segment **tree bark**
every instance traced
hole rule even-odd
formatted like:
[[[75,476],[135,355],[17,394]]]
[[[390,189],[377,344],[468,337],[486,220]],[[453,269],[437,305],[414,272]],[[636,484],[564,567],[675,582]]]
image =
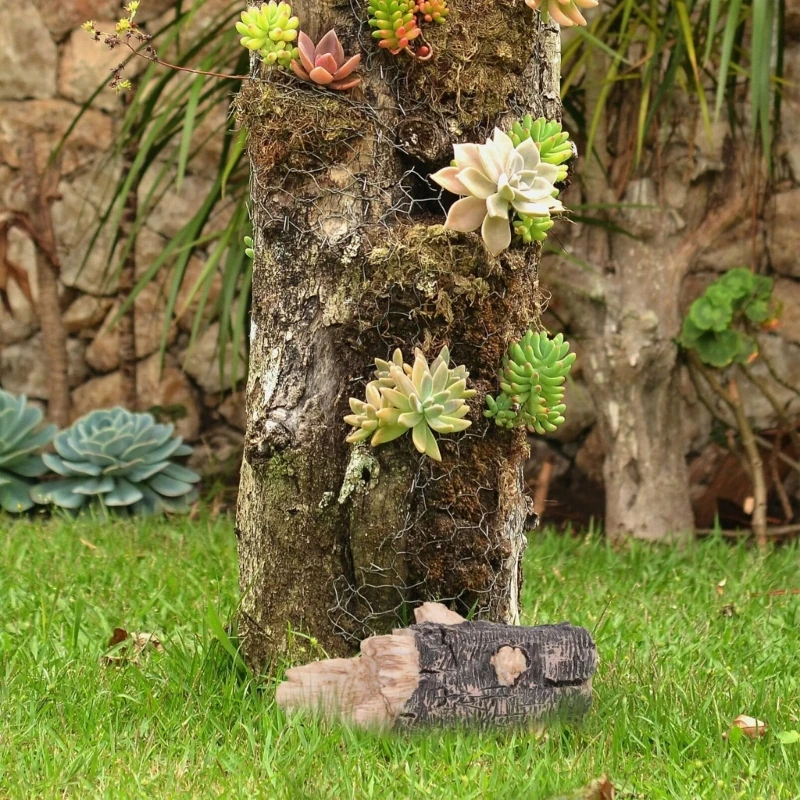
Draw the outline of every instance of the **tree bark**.
[[[484,394],[497,391],[496,373],[509,340],[540,320],[542,298],[538,282],[539,246],[513,249],[493,259],[476,236],[446,232],[438,193],[426,176],[450,161],[454,142],[481,141],[494,129],[527,112],[560,120],[558,31],[515,0],[453,0],[447,24],[426,29],[436,57],[426,65],[379,51],[349,7],[307,0],[293,4],[304,30],[315,39],[335,25],[347,53],[364,52],[363,84],[350,94],[334,94],[276,73],[257,73],[238,98],[239,119],[249,127],[255,250],[246,440],[237,519],[242,600],[241,631],[249,663],[260,669],[287,648],[289,627],[312,634],[329,654],[347,654],[364,636],[389,631],[413,601],[435,598],[494,621],[517,622],[524,530],[531,508],[523,490],[522,468],[527,452],[524,434],[503,432],[482,416]],[[440,437],[441,465],[416,454],[408,436],[375,449],[345,444],[347,397],[362,395],[375,357],[386,358],[399,346],[408,362],[417,346],[432,358],[447,343],[456,364],[465,364],[478,395],[471,403],[472,426],[462,435]]]

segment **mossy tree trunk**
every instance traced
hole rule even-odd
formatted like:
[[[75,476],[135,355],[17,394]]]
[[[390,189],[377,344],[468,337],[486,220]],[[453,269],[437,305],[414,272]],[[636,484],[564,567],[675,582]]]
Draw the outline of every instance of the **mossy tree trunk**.
[[[478,237],[444,231],[439,192],[426,176],[449,163],[455,142],[479,141],[525,112],[560,119],[558,29],[542,23],[520,0],[451,0],[448,24],[426,28],[435,59],[425,64],[378,50],[365,24],[365,5],[356,18],[348,5],[308,0],[292,3],[304,30],[315,40],[335,25],[347,53],[363,52],[362,86],[342,95],[304,84],[285,74],[257,72],[238,98],[239,119],[249,130],[255,251],[246,441],[237,522],[242,600],[241,632],[250,664],[261,669],[288,647],[290,629],[313,635],[330,655],[349,653],[360,638],[392,629],[414,601],[433,598],[494,621],[516,622],[526,524],[532,511],[522,483],[522,466],[528,452],[524,434],[501,431],[482,417],[484,395],[497,390],[496,374],[508,342],[541,318],[537,246],[514,247],[499,258],[489,256]],[[399,346],[409,362],[416,346],[433,358],[446,343],[456,364],[465,364],[478,395],[471,403],[472,427],[461,435],[440,437],[441,465],[416,453],[409,436],[375,449],[345,444],[348,396],[362,396],[376,357],[386,358]]]

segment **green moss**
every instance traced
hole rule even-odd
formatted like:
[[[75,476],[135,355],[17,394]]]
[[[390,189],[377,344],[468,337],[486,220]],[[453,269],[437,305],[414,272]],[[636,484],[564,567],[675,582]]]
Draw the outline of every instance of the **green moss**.
[[[324,163],[332,163],[336,161],[344,144],[363,135],[368,125],[360,108],[347,98],[296,82],[279,75],[270,79],[246,81],[235,101],[235,111],[237,122],[249,131],[249,151],[253,166],[262,173],[268,173],[279,166],[301,169]]]
[[[529,63],[536,35],[533,15],[520,0],[461,0],[445,26],[428,26],[425,34],[435,53],[434,61],[421,69],[412,71],[408,78],[408,91],[439,111],[447,121],[451,132],[457,134],[483,120],[496,117],[508,109],[510,99],[519,88],[521,77]]]

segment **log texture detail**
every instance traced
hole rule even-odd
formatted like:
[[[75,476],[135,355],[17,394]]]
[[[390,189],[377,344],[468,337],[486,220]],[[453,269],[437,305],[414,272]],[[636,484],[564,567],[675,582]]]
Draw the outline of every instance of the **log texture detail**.
[[[574,720],[584,715],[591,705],[591,684],[597,661],[597,650],[588,630],[566,623],[529,627],[512,626],[481,621],[467,622],[440,604],[426,603],[416,610],[417,624],[385,636],[370,637],[361,643],[361,656],[349,659],[331,659],[288,670],[287,680],[278,687],[277,702],[284,709],[308,709],[364,727],[403,728],[454,726],[496,727],[525,726],[559,717]]]

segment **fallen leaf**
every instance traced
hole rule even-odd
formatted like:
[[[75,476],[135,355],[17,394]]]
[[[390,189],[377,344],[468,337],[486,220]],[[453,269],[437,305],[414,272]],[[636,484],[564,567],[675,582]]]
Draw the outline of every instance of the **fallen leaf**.
[[[753,513],[754,508],[755,504],[755,500],[753,496],[749,496],[745,498],[743,505],[743,510],[745,514],[750,515]]]
[[[716,590],[717,594],[722,595],[724,592],[724,588],[728,578],[724,578],[716,584]]]
[[[164,649],[159,639],[153,633],[133,632],[129,633],[125,628],[114,628],[113,633],[107,645],[107,650],[114,650],[114,653],[108,653],[102,657],[101,661],[107,665],[120,665],[126,663],[139,664],[141,655],[146,649],[151,648],[157,652],[163,653]]]
[[[739,715],[733,721],[732,726],[741,730],[743,735],[747,736],[754,739],[765,734],[767,727],[766,723],[750,716],[744,715]]]
[[[93,551],[95,551],[98,549],[97,546],[90,542],[80,537],[80,541],[84,546]]]
[[[615,789],[613,783],[604,775],[599,778],[594,780],[587,786],[568,795],[564,795],[552,800],[614,800],[615,796]]]
[[[557,567],[553,567],[552,569],[553,573],[558,580],[562,582],[566,581],[563,575]]]

